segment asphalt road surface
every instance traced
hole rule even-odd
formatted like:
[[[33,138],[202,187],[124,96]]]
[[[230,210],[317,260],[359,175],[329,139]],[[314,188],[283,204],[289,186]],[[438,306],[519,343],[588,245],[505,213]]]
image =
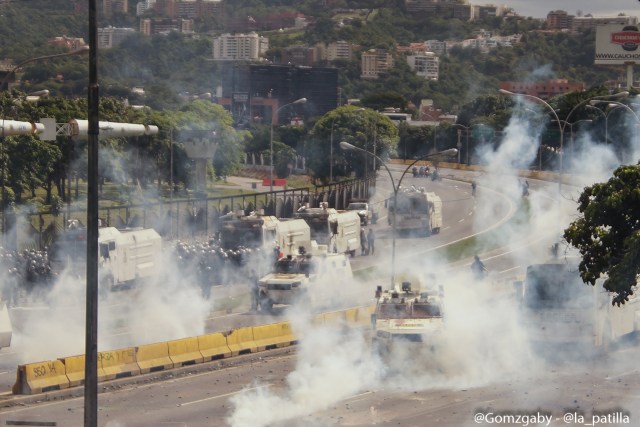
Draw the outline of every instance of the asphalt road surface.
[[[566,408],[587,411],[613,411],[612,401],[626,404],[622,409],[633,412],[637,405],[632,390],[638,374],[629,362],[638,356],[634,345],[618,349],[606,358],[587,358],[576,364],[561,360],[547,361],[531,353],[517,338],[519,332],[504,328],[511,321],[509,308],[492,304],[491,297],[504,289],[487,289],[480,294],[484,304],[477,304],[477,299],[453,308],[471,327],[452,325],[456,338],[438,356],[418,354],[411,347],[390,362],[379,361],[371,354],[366,330],[350,332],[326,330],[311,331],[318,336],[295,348],[247,356],[139,379],[137,383],[101,383],[99,425],[122,426],[165,425],[188,426],[231,425],[235,426],[282,425],[392,425],[396,426],[475,425],[474,414],[483,408],[495,409],[494,413],[511,414],[538,409],[555,414]],[[517,198],[504,194],[498,186],[480,186],[477,197],[472,197],[469,181],[476,175],[456,172],[455,180],[432,181],[405,176],[403,184],[424,186],[440,195],[444,203],[445,226],[440,234],[425,238],[404,237],[396,239],[399,271],[403,266],[437,268],[431,254],[441,246],[475,235],[487,235],[495,227],[504,226],[516,211]],[[55,421],[60,425],[82,425],[83,399],[79,397],[57,401],[23,402],[24,406],[0,409],[0,422],[15,420]],[[523,237],[514,246],[506,242],[502,247],[483,253],[487,265],[496,276],[510,277],[523,268],[514,260],[525,259],[540,242],[553,237],[555,229]],[[389,283],[391,238],[386,219],[383,214],[374,228],[378,237],[376,255],[354,258],[354,270],[376,265],[379,276],[357,289],[359,301],[369,302],[376,283]],[[289,319],[292,315],[281,311],[276,316],[248,313],[244,304],[229,313],[209,313],[204,329],[208,332]],[[0,352],[0,384],[7,389],[12,384],[18,355],[6,349]],[[452,265],[438,265],[439,276],[445,281],[468,265],[468,259]],[[118,335],[123,346],[139,337],[122,324],[121,329],[109,331]],[[381,204],[392,190],[388,182],[381,180],[374,201]],[[475,294],[457,282],[451,288],[452,295]],[[226,289],[230,293],[243,293],[237,289]],[[627,392],[631,392],[624,401],[619,399]],[[130,309],[123,303],[122,312]]]

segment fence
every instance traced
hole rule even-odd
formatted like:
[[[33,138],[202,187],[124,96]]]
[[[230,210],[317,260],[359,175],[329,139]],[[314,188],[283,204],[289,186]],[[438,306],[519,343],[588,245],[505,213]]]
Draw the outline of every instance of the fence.
[[[217,231],[217,221],[220,216],[232,211],[242,210],[246,214],[257,210],[281,218],[290,218],[299,207],[307,204],[311,207],[318,207],[321,202],[327,202],[329,207],[344,209],[350,200],[356,198],[368,198],[375,183],[375,177],[364,179],[355,179],[330,185],[280,190],[271,192],[233,195],[221,197],[178,199],[162,202],[99,208],[99,216],[102,224],[119,228],[130,227],[153,228],[166,239],[196,239],[209,236]],[[17,216],[8,221],[13,227],[5,237],[5,245],[6,249],[43,248],[51,244],[57,234],[61,232],[69,219],[76,219],[86,225],[86,210],[72,209],[57,216],[50,212],[42,212]]]

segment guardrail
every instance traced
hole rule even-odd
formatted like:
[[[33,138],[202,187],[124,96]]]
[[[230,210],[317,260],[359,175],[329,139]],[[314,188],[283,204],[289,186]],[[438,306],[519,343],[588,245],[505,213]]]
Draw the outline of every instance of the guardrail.
[[[208,362],[214,360],[290,346],[297,344],[300,338],[294,331],[289,321],[236,329],[226,332],[218,332],[181,339],[107,351],[98,353],[98,381],[101,382]],[[85,373],[85,355],[77,355],[22,365],[17,368],[16,381],[12,388],[13,395],[32,395],[84,385]],[[343,324],[353,326],[366,326],[370,324],[370,317],[373,311],[374,306],[363,306],[316,315],[312,324]]]

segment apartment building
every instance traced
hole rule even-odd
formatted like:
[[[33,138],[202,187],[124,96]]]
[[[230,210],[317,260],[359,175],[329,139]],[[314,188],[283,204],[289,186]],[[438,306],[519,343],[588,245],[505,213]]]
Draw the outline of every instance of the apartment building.
[[[250,122],[259,123],[291,123],[295,117],[318,117],[336,108],[339,101],[338,72],[337,68],[321,67],[305,67],[285,65],[230,64],[222,64],[223,87],[221,95],[216,100],[231,111],[238,126],[243,126]],[[303,104],[290,104],[294,101],[304,97],[308,101]],[[290,105],[278,112],[279,108],[288,104]]]
[[[583,31],[589,29],[593,29],[595,30],[598,25],[614,24],[625,25],[638,25],[638,18],[634,16],[597,17],[592,17],[574,17],[572,21],[571,30],[573,32]]]
[[[447,54],[447,44],[445,41],[433,40],[428,40],[424,42],[425,51],[433,52],[437,55],[441,56]]]
[[[106,27],[97,29],[97,43],[99,48],[111,48],[120,44],[123,40],[132,35],[136,33],[136,30],[132,28],[118,28],[110,26]]]
[[[269,44],[268,38],[261,36],[254,32],[247,34],[224,34],[213,39],[213,60],[236,60],[257,61],[268,50]]]
[[[335,41],[337,42],[330,43],[326,45],[325,53],[321,58],[329,61],[340,60],[353,60],[353,45],[345,41]]]
[[[429,80],[439,80],[439,58],[432,52],[424,52],[424,53],[407,56],[407,61],[409,66],[417,75]]]
[[[385,74],[393,67],[394,61],[392,55],[385,49],[372,49],[365,52],[363,52],[361,58],[361,78],[368,79],[376,79],[380,77],[380,75]]]
[[[153,18],[155,19],[146,18],[140,20],[140,32],[148,36],[156,34],[166,34],[173,31],[183,33],[193,33],[194,22],[193,19],[189,19]]]
[[[145,13],[149,10],[153,8],[156,2],[156,0],[142,0],[144,1],[139,1],[136,6],[136,15],[139,16],[143,15]]]
[[[221,16],[224,11],[224,0],[155,0],[153,7],[157,14],[170,18],[180,18],[197,19],[209,15]]]
[[[59,36],[48,40],[48,44],[55,46],[64,48],[70,51],[78,50],[84,46],[87,46],[87,44],[83,38],[70,37],[64,36]]]
[[[318,60],[317,53],[317,49],[304,46],[292,46],[282,50],[282,56],[281,61],[283,64],[304,66],[312,66]]]
[[[128,0],[103,0],[102,2],[103,12],[106,17],[110,17],[116,13],[120,13],[124,14],[128,13]]]
[[[567,30],[571,28],[574,17],[573,15],[569,15],[566,11],[560,10],[556,10],[548,12],[546,20],[547,29],[552,30]]]
[[[504,89],[515,93],[531,95],[540,98],[544,100],[548,100],[558,95],[562,95],[571,92],[582,92],[586,89],[584,83],[571,83],[565,79],[550,79],[552,80],[533,82],[500,82],[500,89]]]

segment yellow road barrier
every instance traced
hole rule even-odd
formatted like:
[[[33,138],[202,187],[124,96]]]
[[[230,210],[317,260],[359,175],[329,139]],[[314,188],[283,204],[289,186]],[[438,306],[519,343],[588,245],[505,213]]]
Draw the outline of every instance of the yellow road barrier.
[[[157,343],[140,346],[136,348],[136,360],[140,369],[141,374],[169,369],[173,368],[174,365],[169,356],[168,346],[167,342],[160,342],[162,343]]]
[[[229,357],[232,355],[231,351],[228,346],[226,336],[221,332],[198,336],[198,344],[200,352],[204,358],[204,362],[206,362],[217,359]]]
[[[281,347],[285,347],[296,343],[297,339],[292,332],[290,322],[280,322],[275,324],[256,326],[253,327],[253,338],[257,348],[257,351],[262,351]]]
[[[65,366],[61,360],[52,360],[18,366],[16,382],[12,389],[13,394],[34,394],[57,390],[64,389],[69,387],[69,381],[66,375]]]
[[[136,349],[131,347],[127,348],[101,352],[98,353],[98,361],[99,367],[101,366],[103,373],[103,377],[100,377],[100,371],[99,374],[99,380],[109,380],[138,375],[140,374],[140,368],[136,360]]]
[[[362,326],[371,326],[371,316],[375,311],[375,305],[370,305],[372,306],[368,306],[360,307],[356,308],[356,315],[355,324]]]
[[[249,327],[250,328],[242,328],[230,331],[230,332],[227,336],[227,343],[231,351],[233,356],[241,354],[252,353],[257,351],[257,347],[254,341],[253,334],[253,329]]]
[[[169,356],[176,368],[179,367],[198,363],[202,363],[204,359],[199,350],[198,337],[192,337],[190,338],[180,339],[167,342],[169,351]]]
[[[344,323],[345,319],[345,312],[343,311],[333,311],[335,312],[331,312],[325,313],[323,314],[324,322],[324,323],[328,325],[331,324],[335,324]]]
[[[64,363],[66,375],[69,381],[69,386],[72,387],[84,384],[85,376],[85,356],[83,355],[76,356],[66,357],[60,360]]]

